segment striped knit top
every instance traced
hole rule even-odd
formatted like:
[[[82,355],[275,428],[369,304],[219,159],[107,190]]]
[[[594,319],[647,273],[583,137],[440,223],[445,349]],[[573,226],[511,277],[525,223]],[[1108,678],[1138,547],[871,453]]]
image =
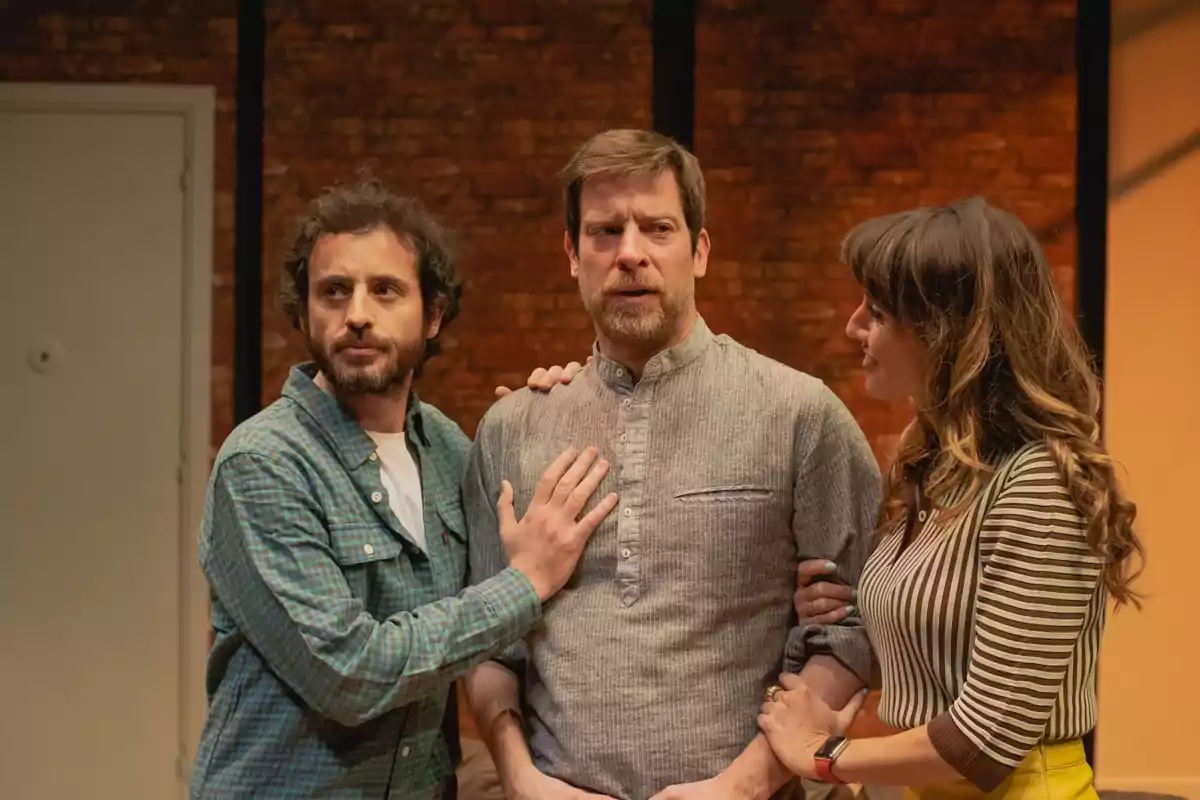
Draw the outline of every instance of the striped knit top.
[[[929,737],[943,759],[985,792],[997,787],[1038,743],[1076,739],[1091,729],[1095,721],[1098,650],[1105,621],[1107,593],[1101,581],[1102,561],[1088,549],[1084,523],[1046,446],[1030,443],[1003,462],[966,512],[954,518],[925,504],[904,547],[904,523],[883,538],[864,567],[860,583],[860,608],[882,669],[883,685],[879,715],[886,724],[905,729],[928,725]]]

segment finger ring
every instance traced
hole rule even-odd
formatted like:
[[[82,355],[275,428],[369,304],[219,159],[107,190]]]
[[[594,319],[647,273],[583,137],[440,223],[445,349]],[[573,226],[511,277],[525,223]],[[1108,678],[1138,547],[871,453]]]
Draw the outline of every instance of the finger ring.
[[[765,697],[768,702],[774,702],[779,694],[782,690],[781,686],[777,684],[773,684],[766,689]]]

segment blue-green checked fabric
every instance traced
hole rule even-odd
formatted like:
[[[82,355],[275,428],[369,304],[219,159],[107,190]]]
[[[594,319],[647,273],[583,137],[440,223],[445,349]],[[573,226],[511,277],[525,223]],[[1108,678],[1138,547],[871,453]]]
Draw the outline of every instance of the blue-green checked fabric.
[[[470,441],[455,424],[431,406],[413,400],[405,428],[420,467],[428,554],[420,550],[392,513],[381,479],[373,441],[341,407],[312,381],[316,368],[306,363],[293,369],[279,400],[236,429],[221,448],[211,477],[199,547],[200,562],[210,584],[215,641],[207,672],[209,710],[191,781],[191,797],[433,798],[442,796],[457,761],[456,710],[449,701],[453,679],[517,641],[540,616],[540,602],[526,578],[512,569],[464,591],[467,549],[459,486]]]

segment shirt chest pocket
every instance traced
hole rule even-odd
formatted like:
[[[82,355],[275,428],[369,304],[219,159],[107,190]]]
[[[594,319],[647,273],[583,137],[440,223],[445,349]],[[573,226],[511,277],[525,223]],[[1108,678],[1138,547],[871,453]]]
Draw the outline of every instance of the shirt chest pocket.
[[[455,585],[448,587],[451,593],[457,593],[466,579],[467,557],[467,538],[465,518],[460,503],[446,503],[436,508],[436,519],[441,525],[441,532],[444,548],[444,556],[447,572],[456,581]]]
[[[672,491],[671,510],[679,530],[685,533],[680,537],[672,537],[674,556],[678,561],[713,577],[740,581],[764,577],[791,563],[794,547],[790,526],[791,496],[766,483],[743,481],[714,482],[709,484]]]
[[[681,490],[674,493],[674,498],[677,502],[685,504],[748,504],[752,503],[769,504],[775,499],[775,489],[769,485],[744,483]]]
[[[363,602],[368,611],[379,612],[383,606],[395,604],[390,596],[403,581],[410,570],[407,559],[402,555],[403,545],[391,532],[377,526],[359,523],[331,526],[330,537],[333,557],[344,575],[353,596]]]

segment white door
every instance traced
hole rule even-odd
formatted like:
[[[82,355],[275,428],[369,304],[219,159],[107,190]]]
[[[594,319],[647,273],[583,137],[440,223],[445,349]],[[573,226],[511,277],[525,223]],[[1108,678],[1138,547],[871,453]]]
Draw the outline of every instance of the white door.
[[[0,502],[0,797],[17,800],[170,798],[178,796],[186,647],[186,546],[180,527],[187,512],[181,473],[186,437],[186,199],[187,118],[178,114],[131,113],[117,110],[26,109],[0,107],[0,343],[2,449]]]

